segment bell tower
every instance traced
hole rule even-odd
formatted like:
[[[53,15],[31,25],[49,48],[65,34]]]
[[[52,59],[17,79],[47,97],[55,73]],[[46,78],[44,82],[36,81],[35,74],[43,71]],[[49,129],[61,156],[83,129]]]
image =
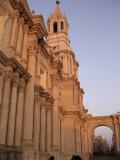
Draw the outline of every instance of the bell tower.
[[[48,44],[52,47],[54,47],[55,51],[57,54],[57,58],[62,61],[63,67],[63,77],[66,78],[70,77],[73,78],[77,79],[77,73],[78,63],[75,59],[75,56],[70,45],[70,41],[69,39],[68,32],[69,26],[68,21],[66,16],[62,14],[60,6],[60,1],[57,0],[55,8],[52,14],[48,19],[47,23],[48,29],[48,36],[47,40]]]

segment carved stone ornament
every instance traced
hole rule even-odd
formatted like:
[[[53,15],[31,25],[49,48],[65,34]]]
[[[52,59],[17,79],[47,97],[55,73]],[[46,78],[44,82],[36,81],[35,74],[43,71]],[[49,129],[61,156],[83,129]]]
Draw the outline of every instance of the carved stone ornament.
[[[12,72],[10,71],[6,71],[4,74],[4,80],[7,81],[11,82],[12,78]]]
[[[17,87],[19,83],[19,74],[18,73],[14,73],[12,79],[12,85],[16,87]]]
[[[25,79],[24,78],[20,78],[19,83],[19,90],[23,91],[25,88]]]

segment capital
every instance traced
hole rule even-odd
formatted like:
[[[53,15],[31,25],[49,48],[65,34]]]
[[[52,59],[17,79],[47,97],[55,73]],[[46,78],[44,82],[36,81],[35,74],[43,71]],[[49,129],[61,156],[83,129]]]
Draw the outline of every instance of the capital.
[[[19,10],[17,8],[15,11],[14,9],[13,15],[17,17],[21,16],[20,15]]]
[[[19,20],[19,24],[22,24],[23,26],[24,22],[25,22],[23,17],[20,17]]]
[[[8,71],[4,72],[4,78],[5,82],[11,82],[12,78],[12,72],[11,71]]]
[[[41,96],[37,95],[35,97],[35,103],[38,103],[36,104],[40,103],[40,97]]]
[[[24,91],[25,87],[25,79],[24,78],[20,78],[19,83],[19,89],[20,91]]]
[[[15,72],[13,75],[12,80],[12,85],[15,87],[17,87],[19,83],[19,73]]]

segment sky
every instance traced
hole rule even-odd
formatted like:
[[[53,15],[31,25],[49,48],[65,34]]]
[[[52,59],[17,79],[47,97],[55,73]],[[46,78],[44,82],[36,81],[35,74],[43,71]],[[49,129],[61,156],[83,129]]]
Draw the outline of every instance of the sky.
[[[101,115],[110,115],[116,113],[120,110],[120,0],[62,0],[60,5],[63,12],[67,16],[69,23],[69,36],[71,41],[71,45],[79,63],[79,78],[81,86],[85,90],[84,100],[84,104],[91,114],[96,115],[94,116]],[[28,0],[31,10],[35,10],[37,14],[42,14],[44,17],[46,22],[49,16],[53,11],[55,7],[55,0]]]

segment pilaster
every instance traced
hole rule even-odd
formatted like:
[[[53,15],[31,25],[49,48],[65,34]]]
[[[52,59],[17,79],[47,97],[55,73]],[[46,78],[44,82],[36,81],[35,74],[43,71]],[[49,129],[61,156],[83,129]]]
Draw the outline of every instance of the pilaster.
[[[22,54],[22,65],[26,68],[28,56],[27,58],[27,48],[28,38],[28,34],[29,28],[27,24],[25,24],[23,29],[24,31],[23,43]]]
[[[18,30],[17,42],[16,51],[16,56],[17,60],[19,60],[21,55],[22,50],[23,38],[23,29],[24,19],[25,18],[21,17],[19,19],[18,25],[19,23]]]
[[[11,34],[10,38],[11,36],[10,41],[10,47],[14,48],[15,50],[16,40],[18,28],[18,18],[20,15],[18,10],[15,10],[14,13],[13,22]]]

